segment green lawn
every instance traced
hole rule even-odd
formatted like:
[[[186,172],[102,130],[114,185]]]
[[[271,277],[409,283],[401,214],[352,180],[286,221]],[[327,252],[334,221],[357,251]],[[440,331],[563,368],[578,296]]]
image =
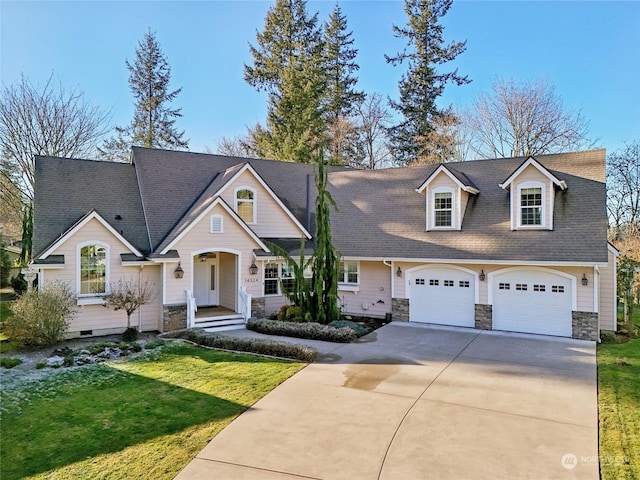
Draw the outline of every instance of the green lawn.
[[[0,478],[7,480],[27,477],[52,479],[89,478],[95,479],[172,478],[219,432],[237,416],[280,383],[302,368],[304,364],[203,349],[184,344],[166,345],[163,351],[146,358],[58,371],[52,376],[23,388],[5,386],[1,395],[0,424],[1,451]]]
[[[640,338],[621,344],[602,344],[598,346],[598,395],[599,411],[601,476],[603,480],[640,479]]]

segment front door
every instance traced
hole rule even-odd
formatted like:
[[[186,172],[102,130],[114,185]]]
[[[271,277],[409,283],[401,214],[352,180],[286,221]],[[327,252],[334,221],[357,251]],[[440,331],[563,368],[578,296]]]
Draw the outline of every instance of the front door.
[[[194,294],[197,306],[201,307],[208,306],[215,306],[219,304],[218,283],[219,277],[217,258],[211,258],[212,254],[209,254],[209,258],[202,262],[199,258],[194,258]]]

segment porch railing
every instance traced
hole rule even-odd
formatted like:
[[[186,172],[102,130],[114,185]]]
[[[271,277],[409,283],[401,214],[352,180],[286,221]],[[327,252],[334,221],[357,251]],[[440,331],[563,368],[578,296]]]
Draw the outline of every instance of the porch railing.
[[[187,310],[187,328],[192,328],[195,323],[195,314],[197,310],[197,307],[195,298],[190,290],[186,290]]]
[[[243,317],[246,322],[251,316],[251,308],[252,296],[249,294],[244,286],[240,286],[239,291],[239,312]]]

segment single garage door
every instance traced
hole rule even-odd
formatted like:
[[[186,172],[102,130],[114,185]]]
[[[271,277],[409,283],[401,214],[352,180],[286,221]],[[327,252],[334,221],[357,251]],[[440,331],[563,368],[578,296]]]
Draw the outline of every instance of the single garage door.
[[[475,276],[467,272],[453,268],[441,267],[427,267],[410,272],[409,277],[410,321],[456,326],[475,327]]]
[[[572,283],[570,279],[549,271],[530,269],[519,269],[509,271],[502,274],[498,273],[492,276],[493,306],[493,329],[518,332],[571,337],[572,333]]]

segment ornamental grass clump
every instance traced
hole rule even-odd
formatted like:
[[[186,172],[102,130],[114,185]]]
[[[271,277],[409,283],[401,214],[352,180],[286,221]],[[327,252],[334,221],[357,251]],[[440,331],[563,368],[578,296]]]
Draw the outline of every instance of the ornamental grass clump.
[[[32,346],[46,346],[55,344],[63,339],[67,331],[70,322],[76,314],[76,300],[74,292],[65,284],[61,282],[46,283],[41,289],[32,289],[22,294],[12,305],[12,315],[4,321],[2,328],[3,332],[13,341]]]

